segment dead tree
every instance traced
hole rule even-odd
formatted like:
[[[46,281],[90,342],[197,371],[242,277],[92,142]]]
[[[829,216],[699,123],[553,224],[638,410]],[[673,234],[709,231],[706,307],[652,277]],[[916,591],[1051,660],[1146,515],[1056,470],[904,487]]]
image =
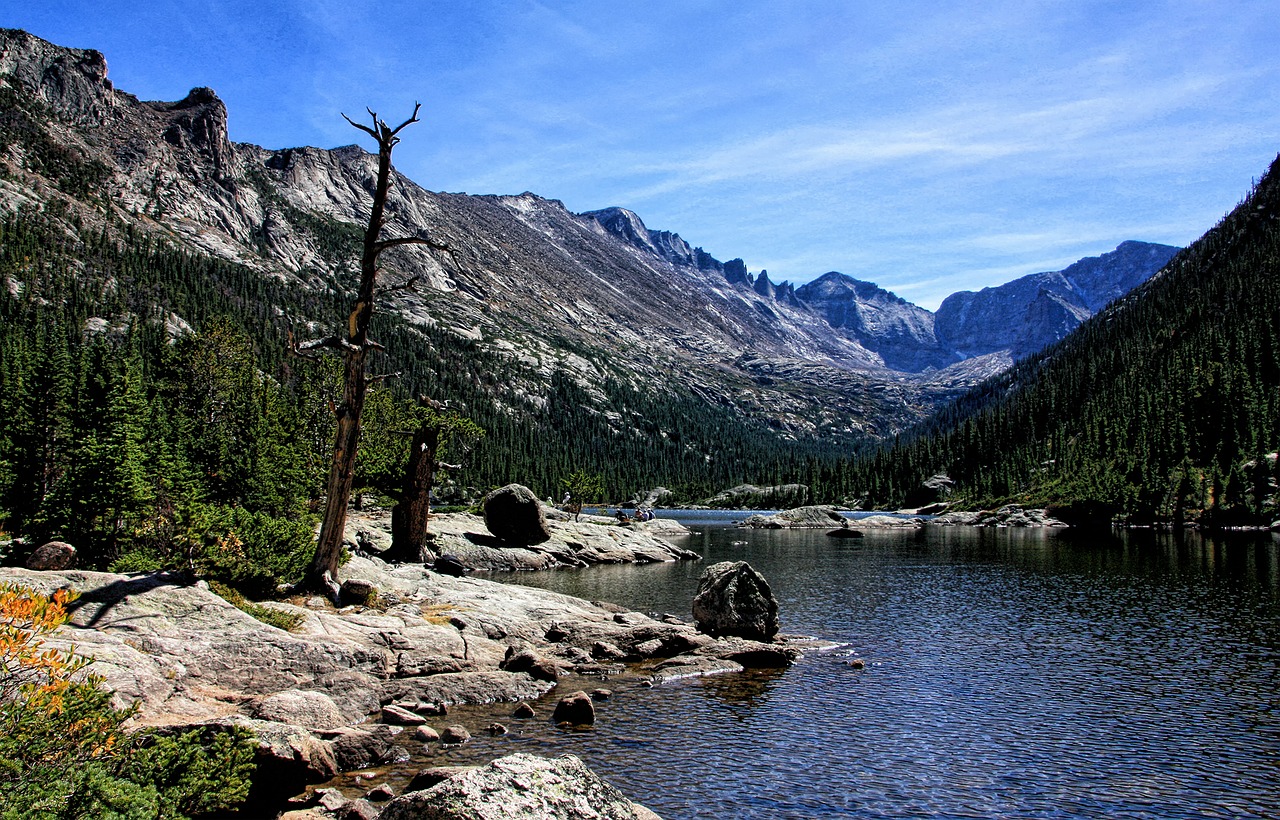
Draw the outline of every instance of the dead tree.
[[[413,434],[399,498],[392,510],[392,545],[383,558],[404,562],[422,562],[427,539],[430,513],[430,499],[436,473],[442,470],[458,470],[462,465],[443,462],[438,459],[441,448],[449,442],[451,449],[463,451],[484,433],[477,426],[453,412],[444,413],[447,403],[435,402],[425,397],[419,397],[418,402],[425,414]]]
[[[328,480],[325,512],[314,556],[307,574],[306,585],[312,589],[325,590],[336,600],[338,589],[337,575],[348,505],[350,500],[363,409],[369,384],[380,377],[370,377],[366,370],[368,353],[383,347],[368,337],[373,308],[379,256],[389,248],[408,245],[425,245],[442,251],[448,248],[420,236],[380,240],[390,180],[392,150],[399,141],[398,132],[418,120],[419,104],[415,104],[412,116],[393,129],[368,108],[373,127],[360,124],[343,115],[351,125],[373,137],[378,143],[378,169],[369,223],[364,236],[359,290],[348,320],[345,335],[301,345],[299,349],[329,347],[340,350],[344,361],[343,392],[341,402],[336,405],[337,429]]]

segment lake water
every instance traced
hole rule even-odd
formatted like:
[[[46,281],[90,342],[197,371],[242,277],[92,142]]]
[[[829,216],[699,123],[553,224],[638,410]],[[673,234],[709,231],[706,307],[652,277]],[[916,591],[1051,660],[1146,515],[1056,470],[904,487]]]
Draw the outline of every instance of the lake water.
[[[599,705],[593,732],[559,731],[544,721],[431,758],[435,764],[523,751],[577,754],[606,779],[668,820],[680,818],[1280,817],[1280,538],[1267,534],[1216,539],[1145,532],[1085,535],[1062,531],[928,527],[918,531],[870,531],[859,541],[829,539],[820,531],[737,530],[708,515],[688,543],[705,561],[491,576],[684,618],[703,566],[719,560],[746,560],[767,576],[779,601],[784,632],[810,634],[846,645],[837,650],[807,656],[789,670],[684,680],[644,689],[635,681],[561,683],[561,688],[614,687],[615,698]],[[554,694],[538,707],[548,714]]]

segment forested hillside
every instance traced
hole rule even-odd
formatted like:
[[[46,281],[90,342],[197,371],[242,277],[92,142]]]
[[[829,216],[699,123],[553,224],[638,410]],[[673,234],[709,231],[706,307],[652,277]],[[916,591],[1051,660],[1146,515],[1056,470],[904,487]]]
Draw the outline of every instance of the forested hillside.
[[[835,494],[866,495],[872,504],[897,506],[930,475],[943,471],[956,482],[956,492],[971,505],[990,505],[1004,500],[1063,506],[1067,513],[1105,518],[1119,514],[1134,520],[1198,518],[1219,524],[1268,522],[1276,517],[1277,448],[1280,444],[1280,162],[1278,158],[1243,203],[1196,243],[1177,255],[1161,273],[1057,344],[983,384],[890,447],[850,462],[830,477]]]
[[[34,537],[64,536],[98,564],[177,548],[183,538],[219,528],[217,518],[258,516],[257,528],[284,527],[303,555],[310,530],[308,511],[320,493],[332,440],[335,367],[286,356],[289,316],[320,317],[336,328],[349,305],[346,295],[306,289],[232,263],[180,251],[121,227],[122,241],[105,231],[82,241],[44,214],[23,211],[0,222],[0,472],[0,529]],[[377,316],[377,338],[389,349],[374,366],[375,372],[399,372],[370,401],[357,486],[394,496],[415,412],[407,397],[423,394],[443,401],[487,432],[463,460],[458,482],[481,491],[515,480],[546,496],[562,492],[561,480],[579,469],[604,476],[606,497],[619,499],[664,482],[689,499],[743,481],[766,482],[797,471],[820,444],[784,445],[775,434],[686,394],[642,395],[622,381],[608,382],[606,412],[571,377],[555,374],[545,410],[535,418],[518,417],[494,399],[511,366],[510,359],[486,353],[455,334],[415,326],[392,314]],[[623,414],[648,435],[619,435],[605,413]]]

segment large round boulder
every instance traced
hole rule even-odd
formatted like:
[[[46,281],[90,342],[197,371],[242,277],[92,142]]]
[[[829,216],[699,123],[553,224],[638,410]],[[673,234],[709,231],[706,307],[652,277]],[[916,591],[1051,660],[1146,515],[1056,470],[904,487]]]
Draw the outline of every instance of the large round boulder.
[[[26,568],[39,571],[54,571],[67,569],[71,566],[76,554],[75,548],[66,542],[56,541],[50,541],[36,549],[27,560]]]
[[[736,636],[759,641],[770,641],[779,631],[778,605],[765,578],[747,563],[739,561],[717,563],[707,568],[700,577],[697,591],[692,603],[692,613],[699,630],[713,636]]]
[[[492,491],[483,500],[483,512],[486,525],[492,534],[498,538],[512,543],[526,545],[543,543],[551,537],[540,501],[530,489],[518,484],[510,484]]]

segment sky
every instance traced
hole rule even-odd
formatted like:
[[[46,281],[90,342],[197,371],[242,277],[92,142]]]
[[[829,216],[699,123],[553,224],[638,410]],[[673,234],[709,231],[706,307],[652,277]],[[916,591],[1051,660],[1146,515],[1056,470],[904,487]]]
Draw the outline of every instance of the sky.
[[[578,212],[618,205],[636,211],[650,229],[673,231],[722,261],[740,256],[751,271],[799,284],[833,269],[875,283],[931,310],[954,290],[974,290],[1106,252],[1128,238],[1185,246],[1237,204],[1280,152],[1280,11],[1275,0],[1006,0],[988,5],[922,0],[654,0],[636,3],[514,0],[91,0],[2,0],[0,26],[22,28],[57,44],[103,51],[116,86],[143,99],[178,100],[193,86],[211,86],[228,105],[230,138],[271,148],[362,142],[340,114],[360,117],[368,106],[395,125],[422,102],[421,122],[404,131],[394,164],[425,189],[481,194],[535,192]]]

